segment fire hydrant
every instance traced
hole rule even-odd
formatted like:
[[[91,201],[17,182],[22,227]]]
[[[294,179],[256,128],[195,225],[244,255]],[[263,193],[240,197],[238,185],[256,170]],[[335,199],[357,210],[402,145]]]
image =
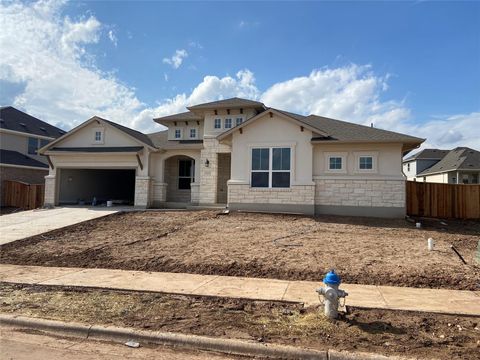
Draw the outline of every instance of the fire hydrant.
[[[339,298],[345,298],[348,294],[344,291],[338,288],[341,282],[340,276],[336,274],[333,269],[328,273],[327,273],[323,280],[325,286],[317,289],[316,292],[324,297],[324,312],[327,317],[331,319],[334,319],[338,317]]]

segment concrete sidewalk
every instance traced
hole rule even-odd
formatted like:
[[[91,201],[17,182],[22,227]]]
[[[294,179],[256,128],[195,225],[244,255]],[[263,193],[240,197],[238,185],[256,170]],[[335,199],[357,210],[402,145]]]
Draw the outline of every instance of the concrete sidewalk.
[[[113,208],[96,208],[74,207],[59,207],[52,209],[39,209],[19,212],[6,215],[0,216],[0,245],[61,228],[108,215],[118,212],[120,210]]]
[[[207,275],[116,270],[26,266],[16,265],[0,264],[0,281],[6,282],[45,285],[88,287],[122,290],[146,291],[192,295],[225,297],[260,300],[299,302],[308,306],[320,304],[315,289],[320,286],[321,282],[295,281]],[[340,287],[350,293],[346,301],[347,305],[366,308],[391,309],[480,316],[480,291],[447,290],[365,285],[344,284]]]

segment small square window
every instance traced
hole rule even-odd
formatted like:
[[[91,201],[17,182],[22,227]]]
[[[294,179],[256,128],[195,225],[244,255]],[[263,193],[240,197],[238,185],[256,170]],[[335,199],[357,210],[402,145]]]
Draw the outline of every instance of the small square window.
[[[232,128],[232,119],[230,118],[226,118],[225,121],[225,128],[227,129]]]
[[[191,128],[193,129],[190,129],[190,138],[195,139],[197,136],[197,132],[195,128]]]
[[[240,118],[236,118],[236,126],[240,125],[243,121],[243,118],[239,117]]]
[[[214,121],[214,128],[217,129],[221,129],[221,120],[220,118],[216,118]]]
[[[373,158],[370,156],[360,156],[359,159],[359,169],[362,170],[372,170],[373,168]]]
[[[175,139],[180,139],[181,137],[181,129],[175,129],[175,133],[174,135]]]
[[[342,157],[330,157],[329,160],[329,169],[332,170],[341,170],[342,168]]]

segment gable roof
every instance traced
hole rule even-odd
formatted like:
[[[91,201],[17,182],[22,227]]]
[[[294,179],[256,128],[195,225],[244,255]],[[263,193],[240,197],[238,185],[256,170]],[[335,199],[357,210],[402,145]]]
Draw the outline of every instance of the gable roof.
[[[15,165],[33,167],[48,169],[48,165],[44,163],[16,151],[0,149],[0,164]]]
[[[221,100],[190,106],[187,107],[187,109],[192,110],[202,110],[220,108],[247,108],[251,107],[259,109],[264,109],[265,105],[262,103],[257,101],[235,97],[227,99]]]
[[[161,123],[163,121],[198,121],[203,120],[203,116],[197,115],[191,111],[187,111],[187,112],[180,113],[162,117],[152,119],[156,122]]]
[[[63,130],[47,123],[15,108],[11,106],[0,107],[0,128],[13,131],[48,137],[53,138],[57,138],[66,133]]]
[[[405,159],[403,162],[406,162],[416,160],[441,160],[449,151],[450,150],[430,149],[423,149],[423,150]]]
[[[438,162],[429,168],[416,175],[418,176],[422,176],[430,174],[448,172],[448,171],[465,170],[480,170],[480,152],[476,150],[466,147],[457,147],[446,154],[443,159]]]
[[[38,150],[40,154],[41,154],[50,149],[56,144],[66,138],[70,136],[84,127],[95,121],[99,122],[104,122],[109,125],[114,127],[119,130],[123,132],[130,137],[154,149],[156,149],[151,140],[146,134],[140,132],[119,124],[102,118],[97,116],[93,116],[93,117],[89,119],[60,137]]]
[[[396,142],[404,144],[411,144],[404,150],[410,150],[422,143],[425,139],[415,137],[399,133],[357,124],[314,115],[305,116],[273,108],[267,108],[265,111],[247,120],[241,124],[217,136],[220,141],[242,127],[246,126],[271,111],[281,114],[305,126],[314,132],[312,139],[312,143],[329,142]]]

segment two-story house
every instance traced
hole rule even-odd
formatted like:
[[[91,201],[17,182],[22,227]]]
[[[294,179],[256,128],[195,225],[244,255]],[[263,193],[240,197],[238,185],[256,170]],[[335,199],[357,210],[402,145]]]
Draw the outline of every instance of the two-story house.
[[[46,179],[45,203],[51,205],[97,201],[102,203],[108,200],[119,203],[130,203],[138,207],[160,207],[221,204],[235,210],[398,217],[405,214],[405,178],[402,172],[402,157],[411,150],[418,147],[424,139],[314,115],[304,116],[269,107],[257,101],[233,98],[188,107],[186,112],[154,119],[158,123],[166,126],[167,130],[147,135],[96,116],[41,149],[50,159],[50,171]]]
[[[408,157],[403,160],[403,171],[408,180],[412,181],[416,180],[417,175],[440,161],[450,150],[430,149],[423,149],[417,153]]]
[[[48,173],[48,162],[45,156],[38,154],[38,149],[64,134],[64,131],[43,121],[10,106],[0,107],[0,181],[2,185],[5,180],[14,180],[34,184],[40,184],[44,183],[44,178]]]

